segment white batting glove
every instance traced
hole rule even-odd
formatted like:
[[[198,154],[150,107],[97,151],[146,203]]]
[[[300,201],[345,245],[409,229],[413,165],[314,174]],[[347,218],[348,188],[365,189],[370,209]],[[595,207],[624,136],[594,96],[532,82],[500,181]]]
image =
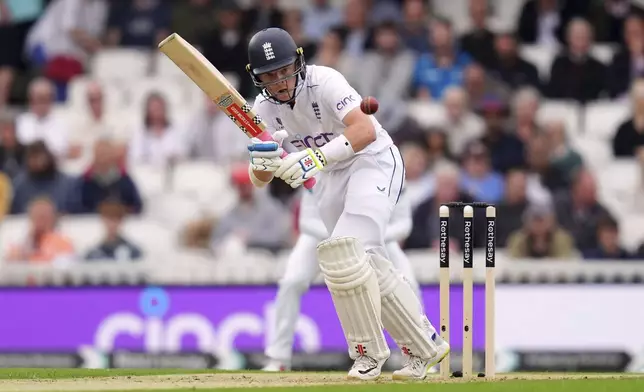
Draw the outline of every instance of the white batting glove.
[[[318,150],[313,150],[309,148],[308,149],[294,153],[289,154],[283,161],[280,167],[274,174],[283,180],[293,188],[301,186],[304,182],[313,177],[324,168],[326,164],[326,160],[323,154]]]
[[[274,172],[281,166],[283,150],[281,146],[282,142],[288,135],[284,129],[276,132],[273,136],[274,141],[262,141],[256,138],[252,138],[248,148],[250,156],[250,162],[252,170],[257,171],[270,172]]]

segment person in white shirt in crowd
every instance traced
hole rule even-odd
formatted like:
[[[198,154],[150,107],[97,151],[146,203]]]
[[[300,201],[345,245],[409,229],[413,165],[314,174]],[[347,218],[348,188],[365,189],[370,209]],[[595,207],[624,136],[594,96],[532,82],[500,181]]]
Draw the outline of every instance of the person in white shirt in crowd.
[[[50,81],[44,78],[37,78],[29,84],[28,95],[28,111],[19,115],[16,122],[16,131],[19,142],[24,145],[30,144],[36,141],[40,140],[44,141],[48,148],[59,158],[74,158],[79,156],[81,150],[79,146],[69,144],[67,125],[62,117],[53,110],[54,104],[54,86]]]
[[[471,111],[468,100],[468,96],[465,90],[460,87],[453,86],[446,89],[442,103],[444,108],[442,117],[439,124],[442,128],[448,130],[447,135],[447,139],[449,151],[453,156],[460,156],[468,144],[482,137],[485,130],[485,124],[483,120]]]
[[[363,113],[360,108],[361,97],[339,72],[329,67],[305,65],[303,51],[286,31],[278,28],[269,28],[256,33],[249,42],[249,62],[247,69],[253,82],[262,92],[255,101],[253,112],[265,120],[269,131],[278,141],[263,142],[256,138],[249,147],[251,181],[258,187],[266,186],[275,175],[295,189],[316,176],[318,182],[312,189],[321,218],[331,236],[317,245],[317,254],[320,267],[332,296],[347,341],[349,357],[355,361],[348,374],[349,379],[373,380],[379,377],[390,352],[382,330],[383,326],[400,348],[405,358],[404,366],[393,373],[394,380],[425,379],[430,369],[448,355],[451,347],[438,334],[424,313],[419,299],[400,271],[393,266],[385,245],[385,231],[403,188],[404,168],[400,153],[387,132],[376,119]],[[282,159],[284,148],[292,153]]]
[[[91,56],[102,47],[101,39],[105,30],[108,12],[108,3],[104,0],[53,0],[47,7],[42,17],[37,21],[28,34],[25,48],[28,58],[36,65],[45,66],[49,63],[58,59],[63,59],[68,67],[73,60],[83,69]]]
[[[320,268],[316,256],[316,248],[318,243],[328,238],[329,234],[320,217],[313,195],[309,191],[302,192],[299,220],[300,235],[288,258],[284,276],[280,279],[278,292],[274,304],[274,313],[269,330],[269,335],[265,353],[270,360],[263,370],[268,371],[286,371],[291,369],[291,362],[295,331],[300,311],[300,300],[320,272]],[[398,244],[408,236],[412,226],[411,211],[409,202],[403,194],[395,209],[385,235],[386,248],[393,264],[399,269],[422,301],[419,286],[408,258]]]
[[[130,163],[137,164],[146,164],[162,167],[173,163],[185,157],[186,151],[183,138],[180,130],[171,119],[166,99],[160,94],[152,92],[146,99],[142,124],[134,133],[129,146],[128,159]]]
[[[91,161],[94,146],[97,141],[102,138],[108,137],[116,142],[119,150],[119,154],[123,155],[125,151],[127,140],[124,129],[124,119],[108,108],[104,89],[100,82],[96,81],[91,81],[86,88],[86,103],[83,107],[83,110],[79,110],[70,122],[70,128],[69,138],[70,142],[79,145],[82,150],[80,158],[84,161]]]
[[[211,161],[217,164],[224,165],[247,158],[246,147],[248,143],[248,139],[226,115],[217,106],[214,102],[204,95],[204,104],[197,109],[190,119],[185,133],[188,156],[193,159]]]

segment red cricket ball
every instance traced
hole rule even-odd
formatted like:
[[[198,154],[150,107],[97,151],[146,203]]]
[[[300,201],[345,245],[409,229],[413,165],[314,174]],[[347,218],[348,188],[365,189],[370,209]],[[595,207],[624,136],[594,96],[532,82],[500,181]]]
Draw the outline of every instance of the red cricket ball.
[[[374,114],[378,111],[379,105],[379,104],[375,97],[369,96],[363,99],[360,105],[362,112],[369,115]]]

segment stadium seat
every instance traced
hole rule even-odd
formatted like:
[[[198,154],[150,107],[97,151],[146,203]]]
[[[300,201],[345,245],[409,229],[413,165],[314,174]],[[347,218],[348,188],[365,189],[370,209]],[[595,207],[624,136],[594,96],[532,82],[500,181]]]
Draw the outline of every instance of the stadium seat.
[[[169,175],[167,170],[163,168],[151,165],[135,164],[137,165],[130,165],[128,170],[135,183],[136,183],[142,198],[147,199],[157,196],[168,190],[168,181]]]
[[[631,251],[635,251],[640,245],[644,244],[644,213],[639,215],[626,216],[620,223],[620,241],[625,248]]]
[[[448,1],[435,1],[431,3],[432,14],[439,15],[450,20],[454,27],[454,31],[460,34],[466,29],[469,22],[468,11],[468,6],[469,0],[452,0]]]
[[[581,132],[580,131],[581,108],[578,103],[569,101],[549,100],[542,103],[537,114],[538,121],[546,121],[559,119],[565,122],[567,135],[572,140],[578,138]]]
[[[145,51],[133,49],[118,48],[120,49],[105,49],[100,51],[92,58],[91,65],[91,75],[97,79],[107,81],[128,79],[126,80],[137,80],[147,75],[150,67],[150,54]]]
[[[619,125],[627,119],[630,114],[630,106],[621,102],[611,101],[600,101],[591,103],[586,106],[583,124],[585,128],[584,136],[603,140],[607,142],[611,142]]]
[[[530,62],[536,66],[542,79],[544,80],[549,80],[550,74],[551,66],[558,52],[557,48],[539,45],[522,45],[519,49],[520,54],[526,61]]]
[[[610,145],[606,141],[587,137],[578,137],[571,140],[571,145],[573,149],[581,155],[585,163],[591,170],[595,171],[604,167],[614,159]]]
[[[166,193],[149,199],[146,204],[145,213],[151,219],[177,232],[183,228],[185,224],[196,219],[203,217],[203,212],[199,205],[194,199],[182,194],[172,193]]]
[[[28,232],[29,222],[25,214],[18,216],[6,216],[0,223],[0,254],[4,255],[10,246],[17,243],[22,243],[26,240],[26,236]],[[5,257],[0,257],[0,263],[4,258]]]
[[[83,256],[91,248],[99,244],[104,235],[104,226],[99,216],[93,215],[89,215],[87,216],[71,216],[63,217],[60,222],[60,228],[61,232],[69,237],[73,241],[75,249],[80,256]]]
[[[196,201],[205,204],[220,204],[226,201],[227,197],[226,193],[233,193],[229,185],[229,175],[227,170],[212,163],[207,161],[193,161],[191,162],[182,162],[176,166],[173,175],[173,188],[174,192],[191,197]]]
[[[497,27],[501,28],[504,31],[515,31],[522,8],[524,4],[527,0],[491,0],[490,3],[494,17],[497,22]]]
[[[610,202],[613,200],[613,204],[619,208],[619,214],[623,216],[629,216],[629,209],[632,207],[638,192],[642,184],[642,170],[634,159],[618,159],[608,164],[599,170],[597,174],[598,186],[600,194]]]

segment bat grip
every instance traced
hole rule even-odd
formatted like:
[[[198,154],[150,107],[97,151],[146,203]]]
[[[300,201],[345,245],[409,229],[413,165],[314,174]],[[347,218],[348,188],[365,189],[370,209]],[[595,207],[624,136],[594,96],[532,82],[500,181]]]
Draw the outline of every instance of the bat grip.
[[[266,141],[274,141],[274,140],[272,136],[269,132],[264,131],[264,132],[257,136],[259,140]],[[309,190],[313,188],[314,187],[316,183],[316,179],[314,178],[309,178],[308,180],[304,182],[304,187]],[[289,154],[285,151],[284,151],[281,157],[283,158],[287,156]]]

